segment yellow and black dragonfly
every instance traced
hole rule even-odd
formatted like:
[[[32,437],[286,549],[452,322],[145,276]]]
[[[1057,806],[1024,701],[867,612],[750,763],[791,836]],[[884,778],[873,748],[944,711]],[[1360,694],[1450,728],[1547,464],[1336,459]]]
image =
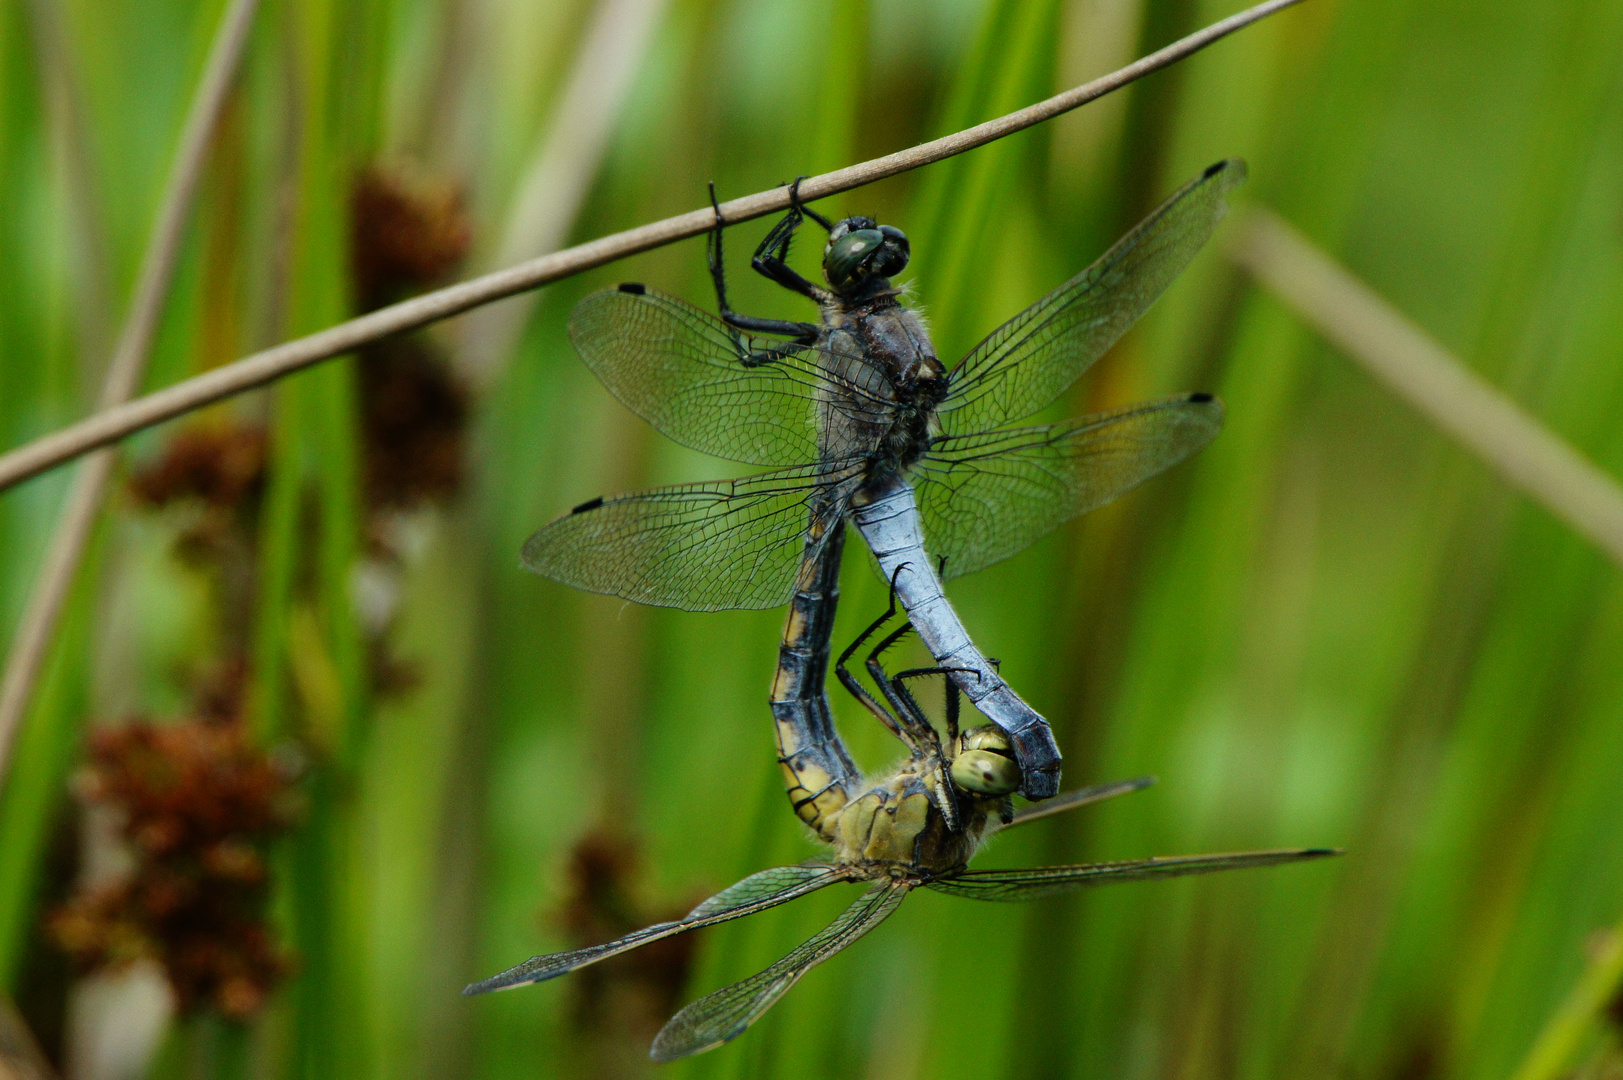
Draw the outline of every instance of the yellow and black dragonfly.
[[[1164,857],[1029,869],[970,869],[967,865],[990,834],[1150,785],[1149,777],[1082,788],[1015,812],[1010,798],[1020,785],[1020,770],[1005,734],[994,724],[958,731],[957,688],[948,681],[946,737],[941,739],[906,686],[907,678],[940,672],[936,668],[888,675],[879,656],[911,628],[906,624],[875,647],[866,664],[894,714],[885,717],[888,726],[909,732],[915,751],[908,761],[852,799],[843,784],[826,785],[817,758],[804,770],[793,756],[782,759],[790,793],[801,816],[832,849],[828,859],[759,871],[708,899],[679,920],[653,925],[609,942],[569,952],[539,956],[464,989],[470,995],[539,983],[670,936],[754,914],[837,883],[867,883],[864,893],[831,924],[762,972],[706,996],[681,1009],[657,1035],[650,1052],[654,1061],[672,1061],[719,1046],[745,1032],[809,970],[844,949],[889,917],[915,887],[986,902],[1032,900],[1095,885],[1173,877],[1318,859],[1338,852],[1324,847]],[[852,678],[845,661],[891,616],[888,612],[845,651],[836,667],[842,681],[877,715],[891,711]],[[941,773],[949,777],[956,828],[949,825],[935,780]],[[797,796],[818,787],[821,797],[810,803]],[[844,749],[831,729],[829,738],[843,757]]]

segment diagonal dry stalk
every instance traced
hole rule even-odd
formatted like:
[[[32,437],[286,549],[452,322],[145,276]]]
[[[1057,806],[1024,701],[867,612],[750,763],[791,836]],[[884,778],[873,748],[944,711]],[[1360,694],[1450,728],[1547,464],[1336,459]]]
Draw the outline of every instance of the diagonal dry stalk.
[[[108,367],[98,404],[102,411],[116,407],[132,399],[142,380],[163,309],[172,284],[184,236],[184,230],[200,181],[209,147],[239,64],[259,0],[234,0],[221,19],[186,120],[166,188],[148,240],[127,317]],[[99,510],[118,452],[110,447],[87,458],[75,475],[0,677],[0,786],[4,781],[14,736],[29,703],[62,610]]]
[[[494,265],[510,265],[554,251],[566,239],[605,155],[617,120],[668,0],[599,0],[542,144],[521,178],[495,256]],[[503,369],[537,298],[532,293],[483,308],[464,322],[459,360],[461,369],[479,388],[489,386]]]
[[[211,403],[260,386],[389,335],[413,329],[653,248],[703,234],[715,225],[715,216],[708,207],[605,237],[405,301],[272,348],[117,407],[110,408],[0,456],[0,490],[143,429]],[[802,199],[816,200],[948,158],[1048,120],[1128,85],[1300,0],[1267,0],[1175,42],[1115,72],[1012,113],[918,146],[804,180],[799,189]],[[788,209],[787,186],[721,203],[722,219],[733,224]]]
[[[1444,349],[1415,324],[1277,216],[1259,209],[1250,215],[1233,248],[1232,256],[1298,315],[1398,395],[1495,469],[1500,475],[1623,564],[1623,486]]]
[[[1591,939],[1588,960],[1578,980],[1541,1030],[1523,1061],[1511,1076],[1511,1080],[1552,1080],[1565,1075],[1585,1075],[1589,1070],[1569,1068],[1573,1057],[1597,1023],[1604,1023],[1604,1015],[1623,987],[1623,924],[1599,932]]]
[[[55,1074],[10,998],[0,992],[0,1080],[55,1080]]]

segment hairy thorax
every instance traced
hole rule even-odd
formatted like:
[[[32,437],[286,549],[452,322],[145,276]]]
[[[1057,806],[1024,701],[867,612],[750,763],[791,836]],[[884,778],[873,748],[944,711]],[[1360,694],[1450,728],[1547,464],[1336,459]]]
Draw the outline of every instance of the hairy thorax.
[[[947,391],[945,372],[920,317],[897,300],[894,290],[867,299],[832,303],[823,310],[826,340],[830,348],[831,365],[845,383],[854,388],[841,406],[846,423],[865,438],[867,448],[876,449],[874,473],[901,473],[927,450],[937,407]]]
[[[929,795],[919,763],[912,761],[844,806],[835,822],[834,837],[837,864],[866,867],[872,874],[905,878],[920,871],[937,873],[966,865],[984,837],[993,803],[983,799],[960,798],[964,827],[957,832],[951,831]]]

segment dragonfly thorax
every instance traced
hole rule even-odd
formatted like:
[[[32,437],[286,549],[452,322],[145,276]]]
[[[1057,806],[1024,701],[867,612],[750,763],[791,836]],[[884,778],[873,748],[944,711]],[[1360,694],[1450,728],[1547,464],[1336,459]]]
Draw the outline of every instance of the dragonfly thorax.
[[[920,760],[906,763],[841,809],[834,829],[835,861],[839,865],[859,866],[892,875],[927,877],[965,865],[981,844],[1000,800],[960,792],[958,797],[962,828],[952,831],[932,798]]]
[[[871,421],[869,441],[862,449],[872,457],[874,477],[903,473],[928,450],[937,419],[937,408],[948,392],[946,374],[920,315],[898,301],[893,290],[859,300],[839,298],[823,310],[826,340],[831,350],[849,359],[845,377],[870,387],[884,386],[885,406],[879,410],[856,399],[846,411],[847,430],[855,432],[853,417]],[[877,374],[878,380],[850,374],[863,368]]]
[[[832,829],[837,863],[884,870],[892,876],[914,874],[926,877],[967,864],[988,834],[994,813],[1007,821],[1007,797],[1019,787],[1021,778],[1008,738],[993,724],[966,730],[935,754],[950,753],[951,793],[932,791],[929,755],[912,758],[841,809]],[[951,828],[936,799],[949,797],[956,805],[960,828]]]

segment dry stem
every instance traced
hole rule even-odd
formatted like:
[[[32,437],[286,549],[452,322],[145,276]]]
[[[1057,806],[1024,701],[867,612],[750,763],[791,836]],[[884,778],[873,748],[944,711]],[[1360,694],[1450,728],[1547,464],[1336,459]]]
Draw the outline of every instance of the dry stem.
[[[113,409],[129,401],[141,383],[184,239],[184,227],[199,185],[210,143],[240,60],[258,0],[235,0],[222,17],[190,109],[136,283],[128,315],[107,370],[99,401],[101,410]],[[0,678],[0,786],[4,781],[12,743],[30,700],[115,463],[116,449],[107,449],[85,461],[74,478]]]
[[[1623,564],[1623,487],[1433,340],[1424,331],[1278,217],[1261,209],[1252,213],[1233,250],[1234,257],[1297,314],[1407,402],[1489,464],[1506,479]]]
[[[0,491],[96,448],[205,405],[270,382],[383,337],[422,326],[625,257],[707,232],[716,222],[710,208],[703,208],[561,251],[388,307],[316,333],[272,348],[91,417],[0,456]],[[1190,35],[1115,72],[1021,110],[913,148],[804,180],[799,187],[802,198],[813,201],[957,155],[1072,110],[1171,64],[1248,25],[1301,1],[1268,0]],[[724,221],[735,224],[789,208],[788,188],[782,187],[722,203]]]

